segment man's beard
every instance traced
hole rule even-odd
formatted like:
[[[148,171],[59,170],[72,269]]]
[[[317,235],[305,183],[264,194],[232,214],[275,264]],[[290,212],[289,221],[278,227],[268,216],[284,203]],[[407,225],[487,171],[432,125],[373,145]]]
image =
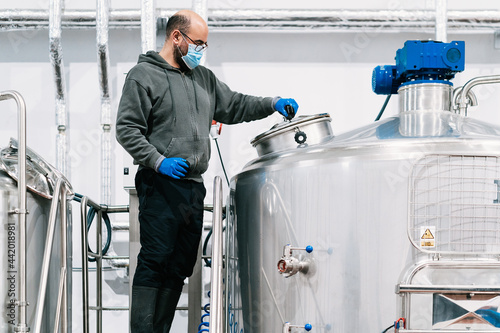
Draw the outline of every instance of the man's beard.
[[[177,45],[174,49],[174,58],[175,60],[179,66],[180,70],[184,72],[190,70],[190,69],[185,63],[183,59],[182,60],[183,55],[179,46]]]

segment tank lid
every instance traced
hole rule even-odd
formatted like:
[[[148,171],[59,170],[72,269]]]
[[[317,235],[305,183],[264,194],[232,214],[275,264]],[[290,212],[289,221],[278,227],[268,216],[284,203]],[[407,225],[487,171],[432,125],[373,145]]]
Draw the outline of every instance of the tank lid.
[[[274,152],[281,151],[289,149],[305,147],[325,142],[333,138],[333,132],[330,125],[331,119],[330,115],[326,113],[304,116],[299,116],[290,121],[286,121],[281,123],[276,124],[269,130],[255,137],[250,143],[257,149],[259,156]]]
[[[29,190],[47,199],[52,199],[53,193],[58,179],[62,179],[68,191],[68,199],[72,199],[74,193],[68,180],[54,167],[48,163],[39,155],[27,147],[26,152],[26,185]],[[10,140],[9,146],[0,150],[0,169],[5,171],[8,175],[16,181],[18,180],[18,145],[16,140],[12,138]]]

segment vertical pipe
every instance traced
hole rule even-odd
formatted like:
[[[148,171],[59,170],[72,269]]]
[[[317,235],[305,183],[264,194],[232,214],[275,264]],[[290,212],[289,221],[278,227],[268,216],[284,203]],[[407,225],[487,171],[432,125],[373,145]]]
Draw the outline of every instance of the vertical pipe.
[[[83,319],[83,333],[89,333],[89,299],[88,276],[88,245],[87,222],[87,206],[88,198],[84,196],[81,200],[81,230],[82,264],[82,297]]]
[[[50,60],[53,67],[56,92],[56,121],[58,133],[56,139],[56,168],[60,171],[68,178],[67,157],[67,118],[66,91],[64,69],[61,41],[62,30],[61,26],[62,16],[62,0],[50,0],[49,11],[49,42]]]
[[[14,212],[18,214],[19,234],[19,262],[18,266],[19,278],[19,314],[18,323],[16,328],[16,332],[29,332],[29,328],[27,325],[27,296],[26,271],[27,267],[26,260],[27,245],[26,240],[26,222],[27,204],[26,181],[26,107],[25,102],[20,93],[13,91],[0,92],[0,100],[14,99],[18,108],[18,143],[19,141],[18,154],[18,209]]]
[[[102,333],[102,258],[103,254],[102,249],[102,210],[100,209],[98,211],[97,218],[96,245],[97,249],[96,264],[96,297],[97,319],[96,321],[97,327],[96,333]]]
[[[48,225],[41,271],[39,289],[35,319],[35,332],[41,332],[42,318],[44,309],[50,264],[50,260],[52,255],[52,245],[54,241],[54,237],[57,215],[59,201],[62,184],[62,179],[59,179],[56,184],[55,190],[53,195],[50,209]]]
[[[212,254],[211,285],[210,308],[210,329],[216,332],[223,332],[224,325],[223,314],[224,314],[223,307],[223,260],[222,221],[222,179],[218,176],[214,178],[213,201],[213,213]]]
[[[69,280],[67,272],[68,272],[68,234],[67,213],[68,215],[67,206],[68,205],[67,198],[67,190],[66,186],[62,186],[61,190],[60,203],[61,232],[61,270],[64,271],[64,276],[60,278],[64,280],[61,283],[61,288],[60,292],[62,292],[61,305],[62,309],[61,316],[61,333],[69,333],[68,311],[69,307],[68,300]]]
[[[64,309],[63,302],[64,304],[65,283],[66,285],[65,281],[67,277],[67,272],[65,267],[61,267],[60,277],[60,281],[59,285],[56,311],[56,315],[54,324],[54,328],[53,332],[58,333],[59,331],[59,324],[61,320],[64,321],[63,317],[64,315],[64,310],[62,311],[60,310]],[[61,332],[68,332],[66,331],[65,331],[63,327]],[[60,325],[64,326],[64,324]]]
[[[111,107],[109,87],[109,60],[108,43],[109,21],[109,0],[97,0],[96,6],[97,10],[96,17],[96,36],[98,55],[97,59],[98,63],[99,81],[101,104],[101,125],[102,129],[101,142],[101,202],[107,205],[111,205]]]
[[[193,0],[192,5],[192,10],[202,17],[205,21],[206,23],[208,19],[208,9],[207,0]],[[200,63],[201,65],[205,65],[206,61],[207,55],[206,56],[208,50],[205,50],[205,51],[202,58]]]
[[[145,53],[151,50],[156,51],[156,24],[155,9],[156,7],[155,0],[142,0],[141,11],[141,30],[142,52]]]
[[[448,19],[447,14],[447,0],[435,0],[436,13],[435,18],[435,37],[436,41],[447,42],[447,23]]]

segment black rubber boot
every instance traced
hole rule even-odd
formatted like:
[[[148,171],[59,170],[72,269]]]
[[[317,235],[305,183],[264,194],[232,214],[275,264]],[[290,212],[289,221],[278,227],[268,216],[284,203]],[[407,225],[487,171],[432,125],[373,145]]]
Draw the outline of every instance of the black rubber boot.
[[[154,320],[154,333],[169,333],[174,317],[176,309],[181,293],[181,292],[165,288],[159,289],[158,295],[156,301],[156,308]]]
[[[149,333],[153,332],[156,302],[159,289],[150,287],[138,286],[132,286],[132,298],[130,320],[131,333]]]

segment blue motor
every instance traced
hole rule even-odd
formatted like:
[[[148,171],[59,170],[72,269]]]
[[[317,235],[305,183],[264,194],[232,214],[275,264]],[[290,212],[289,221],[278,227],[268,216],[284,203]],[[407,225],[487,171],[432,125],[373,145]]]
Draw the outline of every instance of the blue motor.
[[[373,70],[372,81],[372,88],[375,93],[385,95],[396,94],[400,86],[408,84],[435,82],[451,84],[449,80],[453,78],[455,74],[464,70],[465,62],[465,43],[462,41],[455,41],[447,43],[432,41],[426,41],[410,40],[405,42],[404,47],[398,50],[395,58],[396,65],[390,65],[378,66]]]

